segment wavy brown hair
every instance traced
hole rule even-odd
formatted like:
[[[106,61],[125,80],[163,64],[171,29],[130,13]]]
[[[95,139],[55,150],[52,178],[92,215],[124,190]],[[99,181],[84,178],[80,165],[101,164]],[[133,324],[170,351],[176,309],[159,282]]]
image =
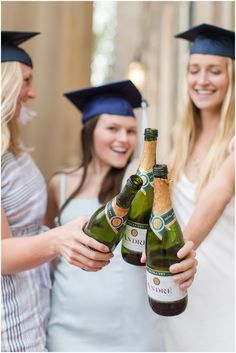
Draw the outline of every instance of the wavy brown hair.
[[[77,196],[82,188],[86,179],[87,174],[88,166],[92,160],[93,142],[94,131],[98,121],[99,116],[97,116],[87,122],[83,127],[81,132],[82,154],[82,161],[79,167],[69,172],[64,172],[62,173],[70,174],[83,167],[83,172],[81,180],[79,184],[75,190],[71,194],[61,207],[59,211],[58,218],[59,224],[61,224],[60,219],[62,212],[70,202],[73,198]],[[98,199],[101,204],[104,204],[110,200],[119,193],[121,188],[122,182],[126,168],[126,166],[122,168],[116,168],[112,167],[105,176],[102,183],[98,196]],[[132,157],[132,155],[127,163],[129,163]]]

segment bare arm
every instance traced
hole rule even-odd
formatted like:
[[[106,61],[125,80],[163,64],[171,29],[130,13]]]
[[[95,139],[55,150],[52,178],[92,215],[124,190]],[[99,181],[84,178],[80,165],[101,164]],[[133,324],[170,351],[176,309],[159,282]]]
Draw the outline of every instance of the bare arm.
[[[214,178],[204,190],[201,195],[198,201],[194,211],[188,223],[183,232],[185,238],[193,241],[196,249],[200,244],[206,237],[222,214],[225,208],[230,201],[234,194],[235,172],[235,154],[236,153],[232,152],[223,163]]]
[[[59,199],[58,190],[60,190],[60,176],[58,175],[54,175],[51,179],[48,184],[48,191],[47,208],[44,221],[44,224],[51,228],[55,227],[54,218],[58,215],[59,209],[58,205],[59,205],[60,200]]]
[[[49,261],[57,255],[55,239],[54,240],[53,236],[47,237],[41,235],[37,236],[13,238],[10,229],[7,218],[4,211],[2,207],[1,208],[2,225],[1,232],[2,236],[1,247],[1,258],[2,274],[10,274],[39,266],[44,263]]]
[[[11,236],[10,228],[4,211],[2,207],[2,243],[1,248],[2,270],[2,274],[12,274],[37,267],[46,262],[50,261],[58,255],[62,255],[66,259],[68,263],[90,271],[96,271],[108,264],[112,255],[107,247],[83,233],[82,228],[88,218],[84,217],[81,217],[61,227],[55,228],[47,232],[31,237],[22,237],[16,238]],[[90,248],[98,249],[98,253],[90,249]]]

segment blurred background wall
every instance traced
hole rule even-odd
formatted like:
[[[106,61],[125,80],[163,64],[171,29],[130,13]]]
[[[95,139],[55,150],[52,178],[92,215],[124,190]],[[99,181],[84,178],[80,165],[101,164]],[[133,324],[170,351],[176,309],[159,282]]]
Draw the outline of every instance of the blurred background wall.
[[[206,22],[234,30],[235,1],[72,1],[1,1],[2,30],[39,31],[43,34],[22,45],[30,54],[34,62],[34,81],[38,98],[30,103],[30,107],[38,113],[37,117],[22,129],[25,143],[30,147],[34,147],[32,154],[47,179],[58,169],[78,163],[80,156],[79,150],[80,146],[79,133],[81,128],[80,113],[63,97],[62,93],[79,88],[132,77],[149,103],[149,107],[147,111],[149,126],[159,128],[158,156],[160,161],[164,160],[169,151],[173,123],[177,114],[177,101],[181,92],[179,84],[183,76],[184,62],[189,45],[182,40],[173,39],[175,34],[191,26]]]

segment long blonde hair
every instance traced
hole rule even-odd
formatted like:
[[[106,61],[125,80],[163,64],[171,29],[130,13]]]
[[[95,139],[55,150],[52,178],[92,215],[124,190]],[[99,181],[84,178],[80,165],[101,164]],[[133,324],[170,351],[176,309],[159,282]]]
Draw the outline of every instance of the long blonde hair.
[[[235,94],[234,81],[235,83],[235,76],[234,61],[227,57],[227,67],[229,82],[227,91],[221,110],[220,121],[212,144],[205,158],[204,165],[199,174],[198,182],[197,183],[196,196],[199,196],[201,191],[213,177],[226,157],[228,153],[229,144],[234,135]],[[185,80],[185,85],[183,91],[183,102],[181,102],[183,110],[173,129],[173,143],[169,166],[170,176],[174,181],[178,180],[180,174],[183,170],[191,153],[197,137],[201,129],[201,125],[200,112],[193,103],[188,94],[187,89],[187,80]]]
[[[20,62],[5,62],[1,64],[1,155],[8,149],[15,154],[20,153],[22,149],[20,148],[19,143],[19,132],[18,119],[13,118],[15,114],[16,107],[18,98],[20,93],[23,82],[23,76]]]

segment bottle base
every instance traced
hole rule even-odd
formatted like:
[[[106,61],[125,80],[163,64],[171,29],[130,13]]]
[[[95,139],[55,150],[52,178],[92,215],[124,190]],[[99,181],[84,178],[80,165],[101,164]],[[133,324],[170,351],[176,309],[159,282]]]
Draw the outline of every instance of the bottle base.
[[[184,312],[187,306],[187,298],[185,297],[182,299],[181,300],[169,303],[165,302],[161,302],[155,301],[149,297],[149,303],[153,311],[157,314],[163,316],[175,316],[180,314]]]
[[[139,266],[143,266],[147,265],[145,263],[141,263],[140,261],[141,259],[141,255],[136,253],[131,253],[127,254],[122,254],[123,260],[128,263],[132,265]]]

